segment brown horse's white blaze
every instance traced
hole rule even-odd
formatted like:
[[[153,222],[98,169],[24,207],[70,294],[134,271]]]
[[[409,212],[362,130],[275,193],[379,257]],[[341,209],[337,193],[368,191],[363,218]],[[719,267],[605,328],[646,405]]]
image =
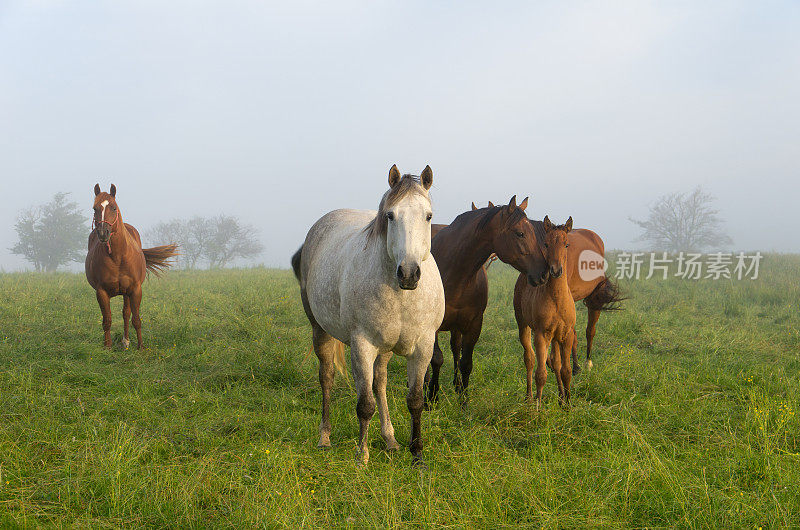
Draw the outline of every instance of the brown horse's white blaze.
[[[87,281],[96,290],[96,297],[101,310],[104,334],[104,346],[109,349],[112,344],[110,332],[111,322],[110,299],[115,296],[123,295],[123,315],[124,331],[122,343],[126,349],[130,346],[129,333],[129,319],[137,333],[138,348],[142,349],[140,306],[142,295],[142,284],[148,271],[157,274],[171,265],[169,259],[177,255],[177,245],[173,244],[146,249],[142,249],[140,235],[134,227],[124,222],[116,200],[116,187],[112,184],[108,193],[102,192],[98,184],[94,187],[93,228],[88,240],[88,251],[85,263]]]

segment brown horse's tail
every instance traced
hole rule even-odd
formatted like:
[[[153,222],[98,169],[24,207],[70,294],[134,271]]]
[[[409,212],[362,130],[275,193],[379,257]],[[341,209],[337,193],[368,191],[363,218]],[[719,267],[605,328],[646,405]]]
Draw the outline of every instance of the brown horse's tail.
[[[600,284],[599,283],[592,293],[584,299],[584,304],[590,309],[600,311],[614,311],[622,309],[621,302],[629,298],[622,294],[617,284],[606,276]]]
[[[144,249],[142,249],[145,257],[147,271],[152,273],[156,276],[160,276],[160,274],[170,267],[174,263],[169,259],[178,255],[178,247],[175,243],[171,244]]]

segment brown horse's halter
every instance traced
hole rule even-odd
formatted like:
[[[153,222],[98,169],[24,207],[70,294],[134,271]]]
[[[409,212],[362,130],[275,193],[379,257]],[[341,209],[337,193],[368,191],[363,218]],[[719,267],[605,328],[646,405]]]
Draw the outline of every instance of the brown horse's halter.
[[[106,244],[109,255],[111,254],[111,239],[115,233],[113,229],[116,225],[118,220],[119,214],[119,210],[117,209],[115,218],[113,223],[104,220],[96,221],[96,215],[92,215],[92,230],[95,231],[100,225],[105,224],[109,225],[109,230],[110,234],[108,240],[104,243]]]

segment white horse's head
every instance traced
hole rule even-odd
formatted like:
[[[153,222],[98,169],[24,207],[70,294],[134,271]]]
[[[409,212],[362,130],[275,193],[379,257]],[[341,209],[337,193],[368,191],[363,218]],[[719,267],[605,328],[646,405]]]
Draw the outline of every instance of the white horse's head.
[[[412,290],[416,288],[421,276],[421,263],[429,257],[431,246],[431,228],[432,208],[428,191],[432,185],[433,177],[431,168],[427,165],[419,177],[408,175],[402,176],[396,166],[391,167],[388,179],[390,187],[382,199],[377,216],[369,228],[369,237],[385,236],[387,254],[398,279],[401,289]]]

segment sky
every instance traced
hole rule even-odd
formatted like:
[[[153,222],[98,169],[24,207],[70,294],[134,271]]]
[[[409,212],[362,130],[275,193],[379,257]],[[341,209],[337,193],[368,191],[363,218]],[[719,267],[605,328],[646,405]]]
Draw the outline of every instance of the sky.
[[[800,3],[795,1],[436,2],[199,0],[70,2],[66,0],[0,0],[0,268],[13,271],[28,266],[7,250],[16,242],[13,226],[20,209],[47,202],[58,191],[69,192],[90,217],[94,183],[106,190],[113,181],[123,218],[144,233],[159,221],[196,215],[231,214],[256,227],[267,250],[257,262],[284,268],[316,218],[335,208],[377,209],[391,164],[416,175],[429,163],[434,171],[434,222],[447,223],[475,202],[482,205],[531,196],[528,216],[562,222],[571,214],[577,227],[592,228],[604,238],[607,248],[634,249],[639,230],[628,218],[642,218],[658,196],[701,186],[718,198],[716,205],[737,250],[800,252],[800,185]]]

